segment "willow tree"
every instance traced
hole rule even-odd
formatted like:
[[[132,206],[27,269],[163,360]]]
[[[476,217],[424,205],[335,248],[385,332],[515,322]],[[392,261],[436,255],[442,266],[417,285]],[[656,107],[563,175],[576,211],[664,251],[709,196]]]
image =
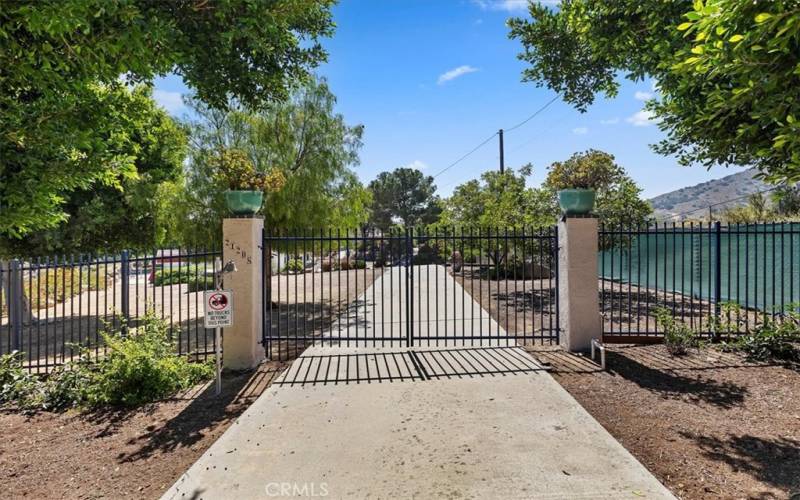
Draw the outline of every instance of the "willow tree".
[[[267,229],[357,227],[366,222],[370,195],[360,182],[353,167],[358,166],[363,126],[349,126],[342,116],[334,111],[335,98],[324,81],[309,81],[289,99],[258,110],[235,104],[225,110],[214,109],[195,99],[189,102],[199,118],[190,123],[191,133],[189,160],[186,170],[183,203],[178,203],[184,243],[211,244],[219,241],[219,230],[222,218],[228,213],[221,192],[226,188],[213,178],[214,159],[221,149],[234,149],[244,152],[259,172],[281,171],[285,181],[280,189],[266,193],[262,211]]]

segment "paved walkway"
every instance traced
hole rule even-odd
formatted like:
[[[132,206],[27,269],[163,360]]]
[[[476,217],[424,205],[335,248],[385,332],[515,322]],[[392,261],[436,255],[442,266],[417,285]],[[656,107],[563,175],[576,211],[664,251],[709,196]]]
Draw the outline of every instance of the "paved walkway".
[[[351,341],[351,345],[367,345],[376,347],[399,346],[407,336],[408,320],[407,292],[411,294],[411,307],[414,338],[417,346],[472,345],[514,345],[514,340],[504,339],[507,333],[449,273],[450,268],[440,265],[414,265],[409,287],[406,282],[407,268],[403,266],[390,267],[349,307],[346,314],[332,325],[324,335],[329,337],[359,339],[357,344]],[[375,342],[370,339],[381,338]]]
[[[516,347],[409,349],[376,349],[312,348],[305,352],[170,489],[162,498],[259,498],[324,495],[330,498],[566,498],[675,498],[609,434],[528,354]]]
[[[414,349],[400,348],[401,342],[376,342],[376,347],[310,347],[164,495],[165,499],[194,498],[252,498],[325,496],[329,498],[549,498],[673,498],[671,494],[581,407],[533,358],[504,339],[468,340],[471,329],[500,337],[506,333],[447,273],[446,267],[415,265],[414,290],[415,327],[419,335],[442,338],[424,340]],[[404,283],[406,268],[396,267],[387,270],[331,330],[330,337],[405,339],[405,286],[397,293],[399,283]]]

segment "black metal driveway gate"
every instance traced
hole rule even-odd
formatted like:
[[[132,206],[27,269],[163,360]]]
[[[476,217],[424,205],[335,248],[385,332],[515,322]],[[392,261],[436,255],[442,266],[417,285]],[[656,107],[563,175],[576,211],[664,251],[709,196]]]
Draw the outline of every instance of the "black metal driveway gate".
[[[265,230],[263,239],[264,257],[263,275],[264,309],[263,342],[269,356],[278,359],[294,358],[309,346],[376,347],[495,346],[558,342],[558,303],[557,236],[555,227],[533,230],[521,228],[506,229],[404,228],[386,232],[336,229],[316,230]]]

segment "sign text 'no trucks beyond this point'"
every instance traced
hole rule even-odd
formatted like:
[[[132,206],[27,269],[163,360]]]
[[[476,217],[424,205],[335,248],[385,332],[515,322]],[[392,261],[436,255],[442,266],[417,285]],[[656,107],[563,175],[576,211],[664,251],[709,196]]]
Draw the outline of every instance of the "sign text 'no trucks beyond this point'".
[[[208,329],[232,326],[233,318],[233,311],[232,307],[233,295],[231,290],[214,290],[212,291],[205,291],[204,296],[204,326]]]

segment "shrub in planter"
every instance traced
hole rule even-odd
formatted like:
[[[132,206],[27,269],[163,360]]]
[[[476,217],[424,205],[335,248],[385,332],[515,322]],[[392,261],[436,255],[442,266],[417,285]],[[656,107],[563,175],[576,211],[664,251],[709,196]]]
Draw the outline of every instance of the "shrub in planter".
[[[213,163],[215,180],[229,189],[224,194],[229,210],[238,215],[247,215],[256,213],[262,206],[264,192],[274,192],[280,190],[286,182],[283,172],[277,169],[273,169],[266,173],[258,172],[252,162],[244,152],[236,149],[223,149],[217,153]]]
[[[556,162],[551,165],[544,185],[558,192],[558,198],[563,214],[585,214],[590,212],[594,205],[597,190],[613,183],[624,174],[623,170],[615,163],[612,155],[597,150],[590,150],[583,153],[577,153],[564,162]]]

